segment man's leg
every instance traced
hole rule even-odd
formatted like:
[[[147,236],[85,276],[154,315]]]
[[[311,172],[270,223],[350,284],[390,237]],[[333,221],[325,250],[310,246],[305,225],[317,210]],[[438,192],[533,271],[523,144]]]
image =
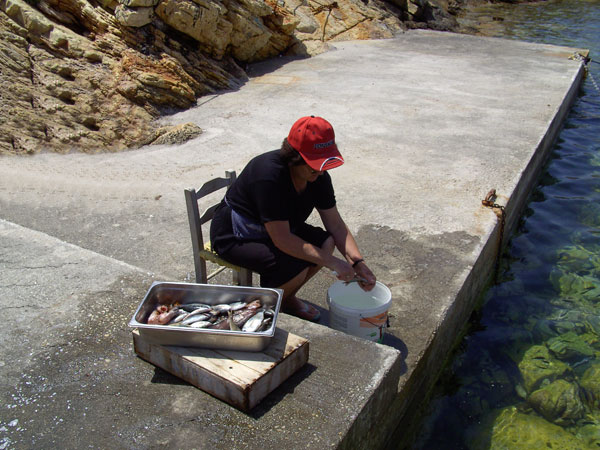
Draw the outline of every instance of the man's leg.
[[[314,308],[295,296],[300,288],[322,268],[322,266],[312,266],[307,268],[290,280],[279,287],[284,291],[282,302],[282,310],[296,316],[309,320],[315,321],[319,319],[319,312]],[[335,248],[333,237],[329,236],[325,241],[321,248],[331,254],[332,254]]]

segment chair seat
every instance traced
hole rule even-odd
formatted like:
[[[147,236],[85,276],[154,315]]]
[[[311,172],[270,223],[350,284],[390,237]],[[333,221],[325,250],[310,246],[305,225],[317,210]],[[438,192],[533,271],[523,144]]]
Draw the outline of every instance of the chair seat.
[[[208,260],[220,266],[224,266],[234,270],[239,271],[243,270],[243,268],[230,263],[221,258],[217,253],[212,250],[210,241],[205,243],[204,249],[199,251],[200,255],[206,260]]]

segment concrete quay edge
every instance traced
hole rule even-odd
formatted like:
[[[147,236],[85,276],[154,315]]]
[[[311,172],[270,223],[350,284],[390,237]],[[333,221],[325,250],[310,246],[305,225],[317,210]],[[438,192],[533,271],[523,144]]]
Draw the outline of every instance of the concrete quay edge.
[[[383,448],[402,449],[409,445],[420,422],[420,414],[430,395],[431,391],[454,348],[462,340],[464,328],[469,318],[486,289],[493,280],[495,273],[497,257],[507,245],[545,166],[571,108],[577,97],[585,74],[585,67],[582,63],[574,75],[561,103],[534,151],[533,156],[523,172],[507,201],[498,203],[505,207],[505,223],[503,231],[499,215],[497,225],[492,229],[480,254],[468,275],[454,302],[437,329],[433,332],[425,354],[421,358],[417,367],[406,382],[401,382],[398,389],[399,394],[396,400],[391,406],[387,417],[401,417],[401,421],[391,420],[388,425],[393,431],[386,433],[387,439]],[[582,56],[587,56],[589,52],[581,49]],[[409,416],[405,413],[409,410],[414,413]]]

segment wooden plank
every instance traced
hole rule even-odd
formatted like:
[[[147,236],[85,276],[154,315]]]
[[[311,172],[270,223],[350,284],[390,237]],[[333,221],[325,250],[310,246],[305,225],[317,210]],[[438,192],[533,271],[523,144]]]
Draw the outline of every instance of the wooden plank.
[[[141,337],[136,329],[133,332],[134,350],[140,357],[220,399],[246,412],[251,409],[308,361],[309,351],[309,342],[305,339],[277,328],[271,344],[263,352],[246,352],[240,351],[186,347],[166,346],[155,344]]]
[[[248,404],[253,407],[294,373],[308,361],[309,353],[309,344],[307,340],[303,340],[302,344],[298,346],[281,361],[277,366],[277,370],[272,371],[265,376],[259,378],[248,391]],[[296,337],[295,335],[289,335]]]

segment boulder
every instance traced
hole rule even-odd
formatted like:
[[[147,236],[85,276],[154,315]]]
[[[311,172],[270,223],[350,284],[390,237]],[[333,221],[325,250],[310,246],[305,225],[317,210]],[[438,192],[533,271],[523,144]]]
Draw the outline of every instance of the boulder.
[[[157,16],[166,24],[178,31],[187,35],[200,43],[211,56],[219,59],[223,57],[227,46],[230,42],[231,34],[233,27],[226,17],[228,10],[220,1],[200,0],[193,1],[189,0],[162,0],[155,9]]]
[[[598,337],[589,333],[581,333],[581,334],[571,331],[570,331],[559,336],[549,339],[546,344],[551,353],[559,359],[561,360],[574,361],[578,361],[584,358],[594,356],[597,352],[590,344],[598,344]]]
[[[157,58],[149,57],[129,50],[124,52],[118,72],[119,84],[116,90],[136,103],[160,105],[172,105],[182,108],[188,108],[195,103],[196,91],[200,87],[198,82],[188,74],[174,57],[164,54]]]
[[[585,410],[579,394],[579,387],[574,383],[570,383],[564,380],[557,380],[531,393],[527,400],[528,404],[549,421],[561,425],[568,425],[583,417]]]
[[[542,384],[548,384],[558,379],[569,378],[572,374],[572,370],[567,364],[554,358],[546,346],[540,345],[535,345],[528,349],[524,354],[522,359],[518,365],[527,393],[530,393],[541,387]]]
[[[596,363],[587,369],[582,376],[580,380],[580,384],[583,398],[590,408],[595,408],[600,410],[600,363]]]
[[[179,125],[162,127],[157,130],[157,137],[150,143],[153,145],[164,145],[181,144],[202,134],[203,130],[192,122]]]
[[[581,275],[575,272],[563,271],[560,267],[556,267],[551,271],[550,280],[555,288],[564,299],[584,305],[591,303],[595,304],[600,296],[600,278],[589,274]]]
[[[157,5],[159,1],[160,0],[119,0],[119,3],[124,6],[131,8],[144,7],[153,7]]]
[[[577,432],[577,436],[579,440],[586,444],[588,449],[595,449],[600,448],[600,413],[596,412],[596,415],[591,414],[584,420],[582,425],[578,428]]]
[[[469,440],[469,450],[524,450],[541,449],[564,450],[584,450],[588,449],[585,442],[559,426],[551,423],[536,415],[520,412],[516,407],[512,406],[492,413],[484,420],[481,426],[476,427]]]
[[[150,7],[130,7],[120,4],[115,8],[115,16],[119,22],[123,25],[131,27],[141,27],[147,25],[152,22],[152,20],[154,13],[154,8]]]

